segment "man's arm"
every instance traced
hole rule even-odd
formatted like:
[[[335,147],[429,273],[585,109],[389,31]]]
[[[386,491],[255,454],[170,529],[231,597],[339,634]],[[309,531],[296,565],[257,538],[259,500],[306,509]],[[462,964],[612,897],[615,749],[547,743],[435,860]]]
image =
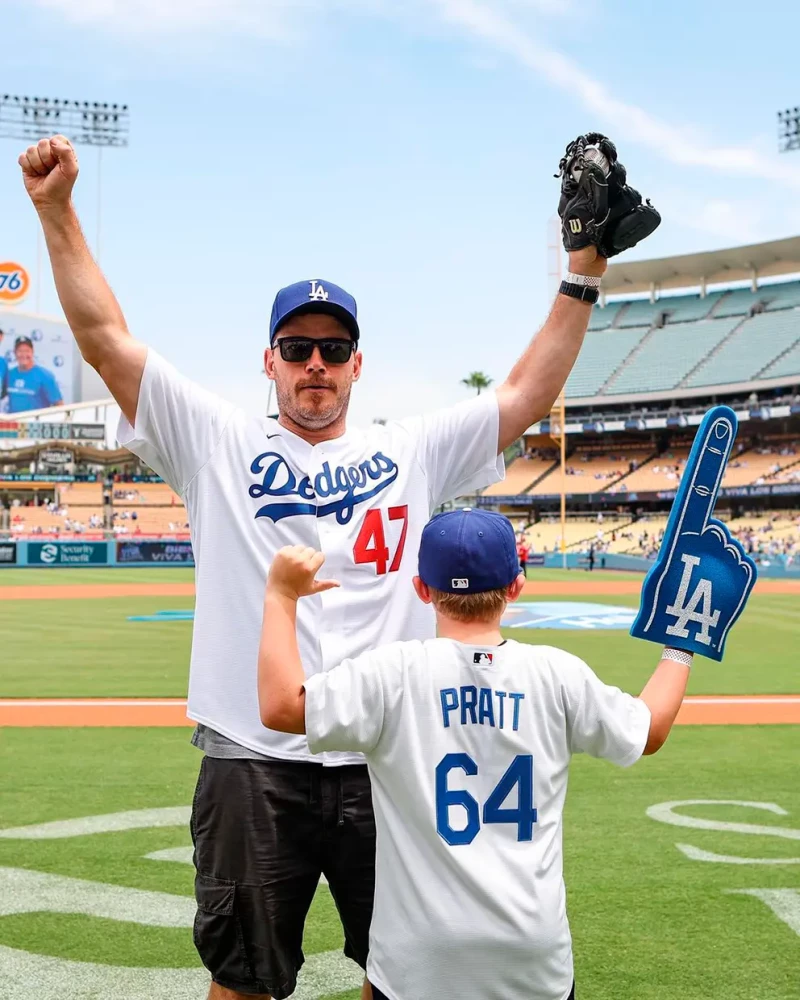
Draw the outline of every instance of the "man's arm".
[[[78,175],[78,159],[69,141],[64,136],[56,136],[29,147],[19,158],[25,186],[37,212],[43,229],[59,298],[67,320],[85,360],[97,370],[131,424],[135,423],[138,395],[148,348],[130,335],[120,306],[89,250],[71,199],[72,190]]]
[[[498,454],[520,437],[531,425],[549,414],[567,379],[582,346],[592,308],[590,304],[559,293],[547,319],[505,381],[496,391],[499,413]],[[605,272],[607,260],[598,254],[594,245],[569,254],[570,269],[573,273],[600,277]]]
[[[305,676],[298,645],[296,630],[297,601],[303,596],[319,593],[339,585],[334,581],[317,581],[314,577],[324,561],[324,556],[312,548],[298,545],[280,549],[273,561],[267,583],[258,662],[258,694],[261,721],[266,728],[280,732],[302,734],[306,733],[305,712]]]

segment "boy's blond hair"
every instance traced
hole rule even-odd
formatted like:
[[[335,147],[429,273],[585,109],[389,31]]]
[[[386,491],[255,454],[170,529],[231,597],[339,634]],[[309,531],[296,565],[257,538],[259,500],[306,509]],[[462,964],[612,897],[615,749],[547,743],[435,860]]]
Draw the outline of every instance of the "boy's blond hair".
[[[507,588],[503,588],[468,594],[444,592],[429,587],[432,604],[437,612],[448,618],[461,622],[493,622],[501,615],[507,603]]]

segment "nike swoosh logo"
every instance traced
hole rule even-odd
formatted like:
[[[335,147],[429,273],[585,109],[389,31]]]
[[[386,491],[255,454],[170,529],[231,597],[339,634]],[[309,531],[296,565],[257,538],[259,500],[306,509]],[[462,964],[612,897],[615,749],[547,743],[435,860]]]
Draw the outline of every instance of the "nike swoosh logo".
[[[266,437],[267,439],[271,439],[277,437],[278,437],[281,435],[278,433],[270,435],[268,435]]]

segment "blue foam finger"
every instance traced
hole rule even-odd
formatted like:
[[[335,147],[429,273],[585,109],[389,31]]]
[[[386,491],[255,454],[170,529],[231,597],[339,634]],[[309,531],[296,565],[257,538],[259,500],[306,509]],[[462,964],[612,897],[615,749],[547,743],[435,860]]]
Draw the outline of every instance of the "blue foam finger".
[[[631,635],[721,660],[729,632],[743,610],[756,580],[756,566],[724,524],[711,517],[736,436],[737,418],[728,406],[716,406],[706,414],[697,432],[671,511],[659,553],[643,584],[640,609],[630,631]]]

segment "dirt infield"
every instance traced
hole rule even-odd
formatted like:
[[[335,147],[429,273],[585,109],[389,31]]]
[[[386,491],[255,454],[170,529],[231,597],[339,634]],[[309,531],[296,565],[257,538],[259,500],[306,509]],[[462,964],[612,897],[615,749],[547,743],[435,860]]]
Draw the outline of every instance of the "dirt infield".
[[[99,699],[0,699],[0,727],[169,727],[194,725],[186,718],[186,699]],[[677,725],[749,725],[800,724],[800,696],[695,696],[686,698],[677,719]]]
[[[117,598],[144,597],[195,596],[195,587],[192,582],[185,583],[145,584],[98,584],[9,586],[0,588],[0,600],[83,600]]]
[[[155,597],[194,596],[195,588],[192,582],[181,583],[149,584],[93,584],[10,586],[0,588],[0,600],[83,600],[136,597]],[[571,580],[541,581],[531,580],[526,583],[522,594],[528,596],[603,596],[638,595],[642,588],[639,580],[616,580],[606,577],[591,579],[588,573],[586,578]],[[766,579],[757,581],[755,592],[762,594],[800,594],[800,581],[773,579]]]

